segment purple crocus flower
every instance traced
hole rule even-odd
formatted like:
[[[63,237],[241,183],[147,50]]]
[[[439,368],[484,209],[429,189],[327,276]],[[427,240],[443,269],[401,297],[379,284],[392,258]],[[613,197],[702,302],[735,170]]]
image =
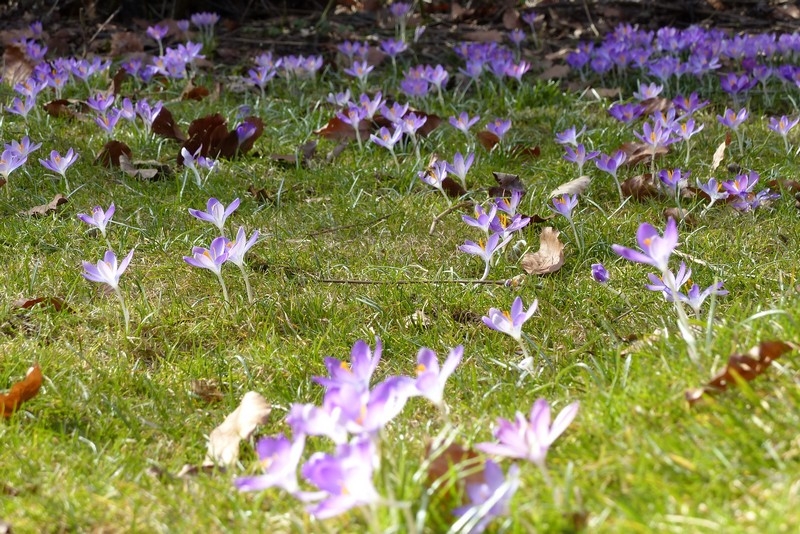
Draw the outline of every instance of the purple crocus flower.
[[[105,114],[111,107],[114,103],[116,98],[115,94],[104,95],[98,92],[97,94],[90,96],[86,101],[87,106],[99,114]]]
[[[339,388],[346,384],[353,386],[359,392],[368,391],[371,378],[381,358],[382,348],[381,340],[377,338],[374,351],[372,351],[367,343],[361,340],[356,341],[351,350],[350,363],[345,362],[332,357],[326,357],[324,361],[330,377],[313,377],[313,381],[329,389]]]
[[[657,85],[654,83],[646,84],[641,82],[637,91],[633,93],[633,97],[640,101],[648,100],[649,99],[658,97],[663,90],[663,86]]]
[[[670,191],[674,195],[678,193],[683,188],[688,184],[688,178],[692,171],[682,171],[679,169],[663,169],[658,172],[658,177],[661,181]]]
[[[347,89],[343,92],[333,93],[328,93],[327,102],[335,106],[344,107],[351,105],[351,94],[349,89]]]
[[[583,174],[583,168],[586,162],[595,159],[600,154],[599,151],[592,151],[587,153],[585,146],[583,144],[579,144],[574,148],[568,145],[564,145],[565,154],[563,157],[564,160],[577,164],[579,168],[578,173]]]
[[[319,452],[312,455],[302,467],[302,474],[305,479],[319,488],[321,492],[311,495],[321,500],[307,508],[308,513],[317,519],[325,519],[339,515],[355,507],[374,503],[381,499],[373,484],[373,471],[376,460],[375,447],[370,440],[364,439],[351,443],[338,446],[334,455]]]
[[[43,143],[33,143],[27,135],[22,137],[20,141],[12,140],[10,144],[5,144],[4,146],[5,150],[11,151],[24,160],[33,152],[41,147]]]
[[[718,200],[727,198],[731,194],[727,191],[723,190],[723,184],[719,182],[714,178],[712,178],[705,184],[701,184],[698,180],[698,187],[709,196],[711,202],[709,206]]]
[[[443,187],[443,183],[447,175],[447,162],[443,161],[437,161],[431,168],[419,172],[418,177],[422,182],[437,189],[446,196]]]
[[[115,206],[113,201],[105,212],[101,206],[93,206],[91,215],[81,213],[77,215],[80,220],[89,225],[97,228],[100,232],[103,238],[107,238],[107,225],[115,213]]]
[[[518,342],[520,342],[522,335],[522,327],[526,321],[530,319],[536,311],[538,307],[538,300],[534,300],[528,310],[525,310],[521,297],[516,297],[512,304],[510,312],[503,311],[496,308],[490,308],[488,315],[482,318],[485,325],[492,329],[506,334],[510,336]]]
[[[442,405],[443,401],[443,394],[446,381],[461,361],[463,356],[463,346],[459,345],[450,351],[447,358],[440,368],[440,366],[435,352],[427,348],[423,348],[418,352],[416,372],[417,376],[415,386],[418,393],[437,405]]]
[[[100,126],[102,130],[106,132],[110,137],[119,120],[120,116],[120,112],[113,107],[108,113],[95,117],[95,123]]]
[[[800,121],[800,117],[794,119],[790,119],[784,115],[779,118],[775,117],[770,117],[768,127],[769,129],[785,138],[790,130],[796,126]]]
[[[220,17],[217,13],[209,12],[202,12],[194,14],[190,16],[191,23],[200,28],[210,28],[217,24],[220,18]]]
[[[147,27],[146,32],[147,35],[158,42],[160,44],[162,39],[166,36],[169,31],[169,27],[165,24],[155,24],[157,25]]]
[[[236,478],[234,482],[235,487],[241,491],[259,491],[274,487],[279,487],[290,493],[298,492],[297,469],[303,453],[305,444],[305,435],[299,434],[292,442],[282,434],[275,437],[264,437],[258,441],[255,448],[261,465],[266,473],[261,475]]]
[[[759,174],[754,171],[748,172],[750,173],[737,175],[733,180],[724,182],[723,181],[722,186],[730,195],[743,197],[752,192],[753,189],[760,178]]]
[[[627,155],[623,150],[618,150],[613,155],[599,154],[598,158],[595,162],[596,168],[609,174],[616,179],[618,169],[627,159]]]
[[[494,518],[509,515],[510,501],[518,488],[520,481],[518,464],[512,464],[509,468],[507,476],[503,474],[501,467],[489,459],[483,466],[483,482],[467,484],[466,492],[470,500],[469,504],[452,510],[453,516],[461,518],[451,527],[450,532],[460,532],[472,534],[481,534]]]
[[[495,202],[499,210],[512,217],[514,216],[524,193],[520,190],[513,190],[510,197],[496,198]]]
[[[775,199],[780,198],[780,194],[771,192],[769,188],[759,191],[756,195],[751,194],[745,195],[739,197],[731,203],[732,207],[740,211],[747,212],[769,205]]]
[[[642,223],[637,230],[637,241],[643,252],[638,251],[615,244],[611,246],[613,251],[627,260],[654,266],[662,273],[667,271],[669,258],[676,247],[678,242],[678,232],[675,220],[670,216],[662,237],[650,223]]]
[[[412,5],[411,3],[401,2],[392,2],[388,9],[393,18],[397,20],[403,19],[407,18],[411,11]]]
[[[189,209],[189,214],[200,220],[212,223],[222,232],[224,232],[224,226],[226,219],[240,206],[240,199],[237,198],[229,204],[227,208],[219,201],[213,197],[207,201],[207,211],[204,212],[196,209]]]
[[[387,127],[381,127],[377,135],[373,134],[370,135],[370,140],[374,143],[387,149],[393,151],[394,147],[401,138],[403,133],[402,127],[397,125],[392,133]]]
[[[256,243],[260,234],[256,229],[248,239],[244,227],[240,226],[237,232],[235,240],[228,243],[228,261],[242,268],[244,264],[244,256]]]
[[[292,428],[294,435],[301,435],[326,436],[337,444],[346,443],[348,435],[341,419],[341,408],[335,407],[321,407],[310,404],[302,404],[294,403],[284,421]]]
[[[78,158],[78,154],[71,148],[69,148],[66,154],[62,157],[59,152],[55,150],[51,151],[50,156],[48,160],[39,159],[40,164],[46,168],[64,177],[66,171]]]
[[[560,195],[562,196],[552,198],[552,205],[551,209],[556,213],[564,216],[567,220],[572,221],[572,212],[577,205],[578,204],[577,195]]]
[[[27,158],[19,155],[15,150],[7,149],[0,154],[0,174],[3,178],[3,180],[7,181],[10,174],[12,172],[23,165],[27,160]]]
[[[701,101],[697,93],[693,92],[687,97],[681,94],[673,99],[673,103],[677,108],[685,113],[685,114],[690,115],[709,104],[709,100]]]
[[[403,119],[409,108],[409,103],[401,104],[398,102],[394,102],[391,107],[387,107],[385,104],[381,105],[380,110],[381,113],[386,119],[395,124],[399,124]]]
[[[732,72],[724,74],[720,78],[720,85],[723,90],[724,91],[732,95],[736,95],[749,90],[755,86],[758,82],[756,79],[751,80],[747,74],[738,75]]]
[[[492,206],[488,213],[484,209],[480,204],[475,204],[475,217],[471,217],[467,215],[462,215],[462,220],[467,224],[473,227],[480,229],[488,236],[492,222],[495,220],[496,213],[498,209],[496,205]]]
[[[518,213],[510,217],[504,213],[500,213],[490,221],[490,230],[498,234],[503,238],[504,238],[521,229],[528,225],[530,221],[530,217],[524,217]]]
[[[104,256],[103,260],[98,261],[96,265],[86,261],[82,262],[84,270],[82,274],[87,280],[106,284],[116,292],[119,292],[119,281],[121,276],[127,268],[132,258],[134,250],[132,249],[122,261],[118,265],[115,253],[111,250],[107,250]]]
[[[365,112],[364,118],[371,120],[380,107],[384,104],[385,101],[382,96],[382,92],[378,91],[374,97],[375,98],[371,98],[366,94],[361,94],[359,98],[359,103]]]
[[[591,265],[591,270],[593,279],[598,282],[603,284],[607,282],[610,278],[609,274],[607,270],[602,263],[596,263]]]
[[[411,97],[425,97],[430,91],[430,85],[428,81],[420,78],[404,78],[400,83],[400,90],[407,95]]]
[[[4,109],[10,113],[18,115],[26,119],[30,111],[34,108],[36,103],[34,98],[28,97],[22,99],[19,97],[15,97],[12,101],[10,105],[6,106]]]
[[[344,69],[343,72],[358,79],[361,84],[365,84],[368,76],[371,71],[374,70],[374,66],[369,65],[367,61],[354,61],[351,67]]]
[[[488,275],[493,255],[504,247],[512,239],[512,235],[505,236],[495,233],[488,237],[484,243],[482,240],[476,243],[467,239],[464,244],[457,247],[463,252],[480,257],[485,263],[485,269],[481,280],[485,280]]]
[[[685,262],[681,262],[677,273],[673,274],[670,270],[663,272],[661,276],[651,273],[647,275],[651,283],[644,286],[649,290],[662,292],[666,301],[672,303],[675,299],[675,293],[690,280],[692,270],[687,268]],[[679,300],[681,294],[678,292]]]
[[[736,131],[741,124],[746,120],[749,114],[747,108],[743,108],[737,112],[727,107],[723,115],[717,115],[717,119],[719,123]]]
[[[466,176],[474,161],[475,155],[474,153],[467,154],[466,159],[460,152],[456,152],[453,158],[453,164],[447,163],[446,169],[448,173],[458,177],[463,187],[466,189]]]
[[[325,395],[323,406],[329,413],[340,413],[340,422],[349,433],[359,436],[368,436],[372,438],[402,411],[408,399],[417,393],[413,379],[401,376],[393,376],[378,384],[371,391],[359,391],[354,385],[346,383],[337,388],[329,388]]]
[[[630,103],[626,104],[615,104],[608,108],[608,112],[612,117],[625,124],[630,123],[639,118],[643,113],[645,108],[641,104],[635,103]]]
[[[390,38],[385,40],[380,41],[380,47],[382,51],[394,60],[396,56],[408,49],[408,45],[405,41],[401,40],[395,39]]]
[[[198,247],[193,247],[192,252],[193,256],[184,256],[183,258],[186,263],[193,266],[210,270],[218,276],[221,276],[221,267],[228,258],[228,240],[224,237],[217,237],[211,243],[209,249]]]
[[[565,145],[569,144],[570,145],[577,146],[578,142],[577,138],[587,130],[585,125],[581,130],[576,132],[576,128],[573,126],[561,132],[556,134],[556,141],[558,144]]]
[[[686,295],[681,295],[683,301],[687,303],[692,309],[697,317],[699,317],[702,305],[707,298],[712,295],[719,296],[723,296],[729,293],[727,290],[722,289],[723,282],[717,282],[701,291],[700,287],[694,283]]]
[[[579,409],[579,402],[573,402],[560,411],[551,425],[550,406],[546,399],[540,398],[534,402],[528,420],[522,413],[517,412],[514,422],[498,417],[498,425],[493,434],[499,443],[482,443],[475,445],[477,449],[488,454],[492,454],[510,458],[525,459],[535,463],[544,473],[546,456],[549,448],[556,439],[564,432],[574,419]]]
[[[480,120],[480,116],[477,115],[471,118],[469,116],[466,112],[461,112],[457,117],[453,116],[449,117],[449,121],[450,125],[459,130],[463,132],[464,134],[469,135],[469,129],[476,123]]]
[[[510,120],[506,119],[500,119],[498,118],[493,121],[487,124],[486,129],[497,136],[499,140],[502,140],[505,135],[510,129],[512,124]]]

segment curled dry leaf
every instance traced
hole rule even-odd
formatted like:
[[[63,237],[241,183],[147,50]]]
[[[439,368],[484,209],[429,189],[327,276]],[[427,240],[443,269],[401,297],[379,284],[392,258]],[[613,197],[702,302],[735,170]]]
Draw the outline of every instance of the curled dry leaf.
[[[729,143],[724,140],[717,148],[714,153],[712,159],[712,164],[711,171],[715,170],[719,167],[722,162],[724,158],[726,148]]]
[[[221,402],[224,398],[223,394],[220,390],[216,381],[203,379],[196,380],[192,380],[191,385],[191,391],[192,395],[206,402]]]
[[[683,222],[690,227],[695,227],[697,224],[697,219],[689,210],[682,208],[672,207],[664,210],[663,213],[664,220],[671,218],[679,222]]]
[[[213,465],[228,466],[234,464],[238,459],[240,441],[249,439],[257,427],[265,423],[272,409],[262,395],[256,392],[250,391],[245,394],[239,406],[216,428],[210,433],[206,459],[204,461],[204,465]]]
[[[43,107],[49,116],[60,118],[79,119],[83,119],[88,108],[88,107],[84,101],[73,99],[56,99],[44,104]]]
[[[621,189],[624,195],[631,197],[637,200],[641,200],[649,198],[655,198],[661,196],[661,190],[659,186],[659,182],[649,172],[645,174],[634,176],[627,179],[621,183]]]
[[[20,214],[28,216],[42,216],[55,211],[62,205],[68,202],[67,197],[60,193],[55,195],[53,199],[49,203],[33,207],[31,209],[20,212]]]
[[[684,396],[691,405],[698,402],[704,394],[718,393],[725,390],[731,385],[739,381],[751,381],[764,372],[774,360],[786,353],[800,348],[793,343],[778,341],[765,341],[752,348],[745,354],[735,354],[730,357],[726,366],[705,385],[701,388],[688,390]]]
[[[476,136],[480,144],[487,150],[491,151],[499,142],[499,137],[495,134],[487,130],[484,130],[477,133]]]
[[[620,146],[618,150],[622,150],[627,155],[627,159],[624,165],[633,166],[639,163],[650,160],[655,157],[667,154],[669,151],[669,147],[659,146],[653,154],[650,146],[643,143],[635,142],[628,142]]]
[[[32,74],[35,64],[27,55],[24,49],[20,45],[12,44],[5,47],[3,58],[2,79],[12,87],[19,83],[25,82]]]
[[[781,191],[785,191],[791,194],[795,194],[800,193],[800,182],[795,180],[787,179],[773,179],[768,182],[768,186],[773,189],[780,189]]]
[[[454,198],[459,198],[467,194],[467,192],[461,184],[448,176],[442,182],[442,188],[449,197]]]
[[[520,191],[524,194],[526,190],[524,183],[520,180],[519,175],[501,172],[492,172],[494,178],[498,185],[490,188],[488,192],[490,197],[510,197],[514,191]]]
[[[565,195],[580,195],[587,189],[591,182],[590,176],[580,176],[580,177],[559,186],[549,194],[549,198]]]
[[[115,140],[111,140],[106,143],[96,159],[97,162],[106,167],[120,167],[120,156],[125,155],[130,160],[132,157],[132,151],[125,143]]]
[[[521,267],[529,274],[535,274],[539,275],[552,273],[558,271],[562,266],[565,260],[563,251],[564,245],[558,238],[561,232],[549,226],[542,229],[540,237],[540,247],[537,252],[525,254],[521,260]]]
[[[166,175],[165,169],[169,169],[166,166],[158,165],[158,168],[145,168],[139,167],[135,164],[124,154],[120,154],[119,161],[119,166],[121,170],[131,177],[148,181],[154,181],[160,179],[165,173]]]
[[[39,305],[42,305],[51,307],[57,312],[66,311],[71,313],[72,310],[61,297],[37,297],[35,298],[22,298],[15,300],[12,304],[12,308],[23,309],[29,309]]]
[[[315,140],[311,140],[298,147],[296,154],[273,154],[269,157],[274,161],[291,166],[299,164],[306,167],[310,161],[314,158],[318,142]]]
[[[313,132],[314,134],[326,139],[342,141],[352,141],[357,139],[355,129],[349,124],[334,116],[328,122],[325,126]],[[359,124],[359,135],[362,141],[368,140],[371,132],[371,126],[370,122],[366,120],[362,120]]]
[[[155,134],[168,139],[173,139],[182,142],[186,140],[186,137],[177,125],[171,112],[165,107],[163,107],[153,121],[151,127],[152,132]]]
[[[5,186],[7,182],[4,178],[0,178],[0,187],[1,187]]]
[[[0,413],[3,417],[8,418],[17,410],[22,403],[31,399],[37,395],[42,384],[43,376],[39,365],[36,364],[28,370],[25,378],[21,381],[14,384],[7,394],[0,394]]]

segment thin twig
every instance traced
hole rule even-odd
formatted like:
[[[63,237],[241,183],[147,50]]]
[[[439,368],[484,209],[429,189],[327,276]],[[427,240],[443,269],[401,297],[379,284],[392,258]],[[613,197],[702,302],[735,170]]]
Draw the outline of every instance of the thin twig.
[[[465,207],[470,206],[474,204],[474,202],[470,200],[466,200],[452,206],[443,212],[435,216],[430,227],[429,231],[429,235],[433,235],[435,228],[439,221],[452,212],[458,209]]]
[[[472,284],[495,285],[506,285],[507,280],[489,280],[467,279],[441,280],[424,279],[414,280],[399,280],[395,281],[385,280],[342,279],[336,279],[320,278],[312,276],[316,282],[333,284],[354,285],[390,285],[437,284]]]
[[[119,6],[100,26],[88,42],[87,47],[94,41],[101,31],[103,31],[105,28],[111,21],[119,12],[123,6]]]

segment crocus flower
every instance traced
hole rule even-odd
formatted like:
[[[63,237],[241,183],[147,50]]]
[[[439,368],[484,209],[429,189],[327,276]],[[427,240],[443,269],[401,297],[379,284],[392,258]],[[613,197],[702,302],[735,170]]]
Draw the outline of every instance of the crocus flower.
[[[778,133],[783,139],[786,151],[789,152],[790,150],[788,139],[788,132],[800,122],[800,117],[794,119],[790,119],[784,115],[779,118],[775,117],[770,117],[768,128],[774,132]]]
[[[399,124],[407,112],[409,107],[409,103],[401,104],[398,102],[394,102],[391,107],[388,107],[384,104],[381,105],[380,112],[386,119],[395,124]]]
[[[528,420],[522,413],[517,412],[514,422],[498,417],[498,425],[493,434],[499,443],[481,443],[475,446],[479,450],[486,453],[505,457],[530,460],[545,473],[545,460],[549,448],[556,439],[564,432],[574,419],[580,406],[578,402],[571,403],[562,410],[551,424],[550,406],[546,399],[540,398],[533,405]]]
[[[385,102],[381,91],[378,91],[373,98],[366,94],[361,94],[359,98],[359,103],[364,110],[364,118],[371,120],[375,114]]]
[[[72,148],[69,148],[66,154],[62,157],[59,152],[55,150],[51,151],[49,160],[39,159],[40,164],[49,170],[61,175],[64,179],[66,171],[78,158],[78,154],[74,152]]]
[[[330,377],[313,377],[312,380],[329,389],[341,387],[345,383],[353,386],[359,391],[367,391],[372,376],[381,358],[382,346],[380,339],[376,339],[375,348],[373,352],[367,343],[361,340],[356,341],[351,350],[350,363],[344,362],[332,357],[326,357],[324,361]]]
[[[646,84],[641,82],[637,91],[633,93],[633,97],[641,101],[647,100],[659,96],[663,89],[663,86],[657,85],[654,83]]]
[[[596,263],[591,265],[592,276],[594,280],[600,283],[607,283],[610,277],[608,272],[602,263]]]
[[[477,115],[471,118],[469,116],[466,112],[461,112],[457,117],[453,116],[449,117],[449,121],[450,125],[467,135],[469,135],[469,129],[476,123],[480,120],[480,116]]]
[[[489,460],[484,463],[483,474],[483,482],[467,484],[466,491],[471,503],[457,508],[452,511],[453,516],[460,518],[449,531],[454,532],[460,532],[472,534],[479,534],[483,532],[492,520],[508,514],[510,501],[519,486],[519,466],[513,463],[509,469],[507,477],[503,473],[501,467],[495,462]]]
[[[18,143],[16,140],[12,140],[10,144],[5,144],[4,148],[17,154],[16,155],[24,160],[33,152],[41,147],[43,143],[33,143],[26,134]]]
[[[447,163],[444,161],[437,161],[431,168],[418,172],[418,178],[423,182],[437,189],[447,198],[447,195],[443,188],[443,182],[447,176]]]
[[[627,124],[632,122],[638,118],[643,114],[645,108],[640,104],[633,103],[623,104],[616,103],[609,107],[608,112],[610,115],[619,121]]]
[[[484,243],[482,240],[476,243],[467,239],[464,244],[459,246],[459,250],[468,254],[479,256],[485,263],[485,269],[483,274],[481,280],[485,280],[489,272],[492,258],[495,253],[503,248],[512,239],[513,235],[503,236],[502,242],[500,234],[494,233]]]
[[[119,281],[121,276],[127,268],[132,258],[134,250],[131,250],[123,260],[118,264],[116,254],[111,250],[107,250],[104,256],[103,260],[98,261],[96,265],[86,261],[82,262],[84,270],[83,276],[88,280],[95,282],[106,284],[116,291],[119,289]]]
[[[680,296],[678,290],[688,282],[691,276],[692,270],[687,268],[685,262],[681,262],[678,272],[674,274],[668,270],[663,272],[661,276],[651,273],[647,274],[651,283],[644,286],[651,291],[661,291],[664,297],[667,302],[674,302],[676,293]]]
[[[690,115],[706,106],[710,101],[700,101],[697,92],[692,92],[689,97],[680,95],[673,99],[673,102],[675,106],[686,114]]]
[[[209,28],[214,26],[219,21],[220,17],[217,13],[209,12],[202,12],[193,14],[190,18],[191,23],[200,28]]]
[[[496,198],[495,202],[499,210],[505,213],[509,216],[513,217],[524,194],[522,190],[513,190],[510,197]]]
[[[730,194],[727,190],[723,190],[723,184],[718,182],[715,178],[710,178],[706,184],[702,184],[698,180],[697,184],[700,190],[701,190],[709,196],[710,202],[706,210],[718,200],[727,198]]]
[[[113,202],[105,212],[101,206],[95,206],[92,210],[91,215],[81,213],[77,215],[80,220],[89,225],[98,228],[102,236],[106,239],[106,228],[108,223],[111,219],[115,212],[115,206]]]
[[[240,206],[240,199],[237,198],[229,204],[227,208],[219,201],[213,197],[207,201],[207,211],[205,212],[195,209],[188,210],[191,215],[200,220],[212,223],[219,229],[221,233],[224,233],[224,225],[227,218]]]
[[[310,404],[303,404],[293,403],[285,419],[286,423],[291,427],[294,435],[301,435],[324,436],[329,438],[336,444],[346,443],[348,434],[341,420],[341,409],[337,407],[321,407]]]
[[[497,136],[499,140],[502,140],[505,135],[510,129],[512,124],[510,120],[506,119],[499,119],[499,118],[487,124],[486,129]]]
[[[227,288],[222,277],[221,272],[222,265],[228,260],[228,240],[221,236],[214,239],[208,249],[200,247],[193,247],[192,252],[192,256],[183,256],[184,261],[190,265],[212,271],[217,277],[223,290],[223,295],[226,302],[229,302]]]
[[[747,108],[743,108],[738,112],[727,107],[723,115],[717,115],[717,119],[719,123],[736,131],[741,124],[746,120],[749,114]]]
[[[692,171],[682,171],[679,169],[663,169],[658,172],[658,177],[661,181],[673,195],[677,195],[680,190],[687,185],[689,176]]]
[[[350,444],[345,444],[338,446],[334,455],[319,452],[312,455],[301,469],[304,478],[322,490],[315,497],[322,499],[306,509],[315,519],[325,519],[339,515],[354,507],[378,502],[380,497],[372,482],[376,455],[375,448],[370,440],[360,440]]]
[[[374,66],[369,65],[367,61],[354,61],[351,67],[345,68],[343,72],[358,79],[361,84],[365,84],[368,76],[371,71],[374,70]]]
[[[650,223],[642,223],[637,230],[637,241],[643,252],[641,252],[614,244],[612,250],[627,260],[654,266],[662,273],[668,270],[668,261],[678,242],[678,232],[675,220],[670,216],[662,237]]]
[[[15,151],[6,148],[0,155],[0,176],[2,176],[4,181],[7,181],[10,174],[12,172],[23,165],[26,161],[26,157],[22,157]]]
[[[520,342],[522,335],[522,327],[526,321],[530,319],[536,311],[538,307],[538,299],[534,301],[527,311],[525,309],[521,297],[516,297],[512,304],[510,312],[503,311],[496,308],[490,308],[488,315],[482,318],[485,325],[492,329],[506,334],[510,336],[518,342]]]
[[[462,220],[467,224],[473,227],[481,229],[488,237],[491,225],[495,219],[498,208],[494,204],[487,213],[480,204],[475,204],[475,217],[471,217],[467,215],[462,215]]]
[[[245,283],[248,302],[253,303],[253,295],[247,272],[244,267],[244,256],[257,241],[260,234],[256,229],[248,240],[244,227],[240,226],[237,232],[235,240],[227,243],[228,249],[228,261],[234,264],[240,269]]]
[[[418,393],[413,379],[402,376],[392,376],[375,386],[371,391],[359,391],[355,386],[346,383],[337,388],[332,388],[327,391],[322,406],[330,413],[340,413],[340,422],[347,431],[356,436],[363,436],[372,438],[402,411],[408,399]]]
[[[504,213],[498,213],[490,222],[490,231],[497,233],[503,238],[508,236],[514,232],[519,231],[530,223],[530,217],[524,217],[518,213],[510,217]]]
[[[305,445],[305,435],[299,434],[292,442],[282,434],[275,437],[264,437],[258,441],[255,448],[260,462],[265,472],[261,475],[236,478],[234,485],[241,491],[258,491],[267,489],[271,487],[279,487],[290,493],[298,492],[297,470]]]
[[[551,209],[555,212],[563,216],[568,220],[572,221],[572,212],[577,205],[578,204],[577,195],[563,195],[558,197],[554,197],[552,200],[552,205]]]
[[[475,155],[474,153],[467,153],[466,159],[460,152],[456,152],[453,158],[453,164],[447,163],[446,168],[448,173],[452,174],[457,177],[458,177],[465,190],[466,188],[466,176],[474,161]]]
[[[563,145],[567,144],[577,146],[578,142],[577,138],[587,130],[585,125],[581,130],[576,132],[576,128],[573,126],[561,132],[556,134],[556,142]]]
[[[599,151],[595,151],[587,152],[585,146],[582,144],[578,144],[574,149],[568,145],[564,145],[565,153],[563,157],[564,160],[577,164],[579,168],[577,173],[582,174],[583,172],[583,168],[586,162],[595,159],[600,154]]]
[[[387,149],[393,152],[395,144],[401,139],[403,132],[401,126],[396,126],[393,132],[384,126],[378,131],[378,135],[372,134],[370,136],[370,140],[374,143]]]
[[[703,303],[710,295],[723,296],[728,294],[727,290],[722,289],[723,282],[718,282],[706,288],[702,292],[697,284],[694,283],[686,295],[681,295],[683,301],[687,303],[693,310],[696,316],[699,317],[701,308]]]
[[[754,171],[750,171],[749,173],[743,173],[738,175],[732,180],[723,182],[722,186],[730,195],[743,197],[752,192],[760,177],[758,173]]]
[[[463,355],[463,346],[459,345],[450,351],[447,358],[440,368],[435,352],[427,348],[420,349],[417,356],[417,365],[416,370],[417,376],[415,384],[418,393],[437,405],[441,405],[443,401],[443,395],[445,383],[462,359]]]

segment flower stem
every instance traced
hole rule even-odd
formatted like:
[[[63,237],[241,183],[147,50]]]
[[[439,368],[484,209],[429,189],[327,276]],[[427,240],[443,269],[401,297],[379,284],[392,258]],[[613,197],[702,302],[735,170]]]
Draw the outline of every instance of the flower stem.
[[[252,290],[249,280],[249,277],[242,263],[239,267],[243,277],[246,289],[248,301],[251,305],[254,301]]]
[[[130,331],[130,321],[129,312],[124,299],[122,293],[119,288],[115,288],[114,291],[120,303],[123,315],[125,327],[125,333],[127,337]]]
[[[572,218],[568,219],[572,229],[576,244],[576,245],[581,253],[583,252],[583,244],[579,237],[576,227]]]
[[[696,342],[695,338],[692,332],[688,317],[682,303],[678,297],[679,289],[676,285],[673,275],[666,269],[662,274],[662,279],[671,292],[673,297],[672,298],[676,312],[678,316],[678,327],[682,337],[686,343],[690,358],[694,364],[699,366],[699,355],[697,351]]]
[[[222,288],[223,292],[224,299],[226,303],[229,303],[229,297],[226,285],[222,276],[220,272],[217,275]]]

